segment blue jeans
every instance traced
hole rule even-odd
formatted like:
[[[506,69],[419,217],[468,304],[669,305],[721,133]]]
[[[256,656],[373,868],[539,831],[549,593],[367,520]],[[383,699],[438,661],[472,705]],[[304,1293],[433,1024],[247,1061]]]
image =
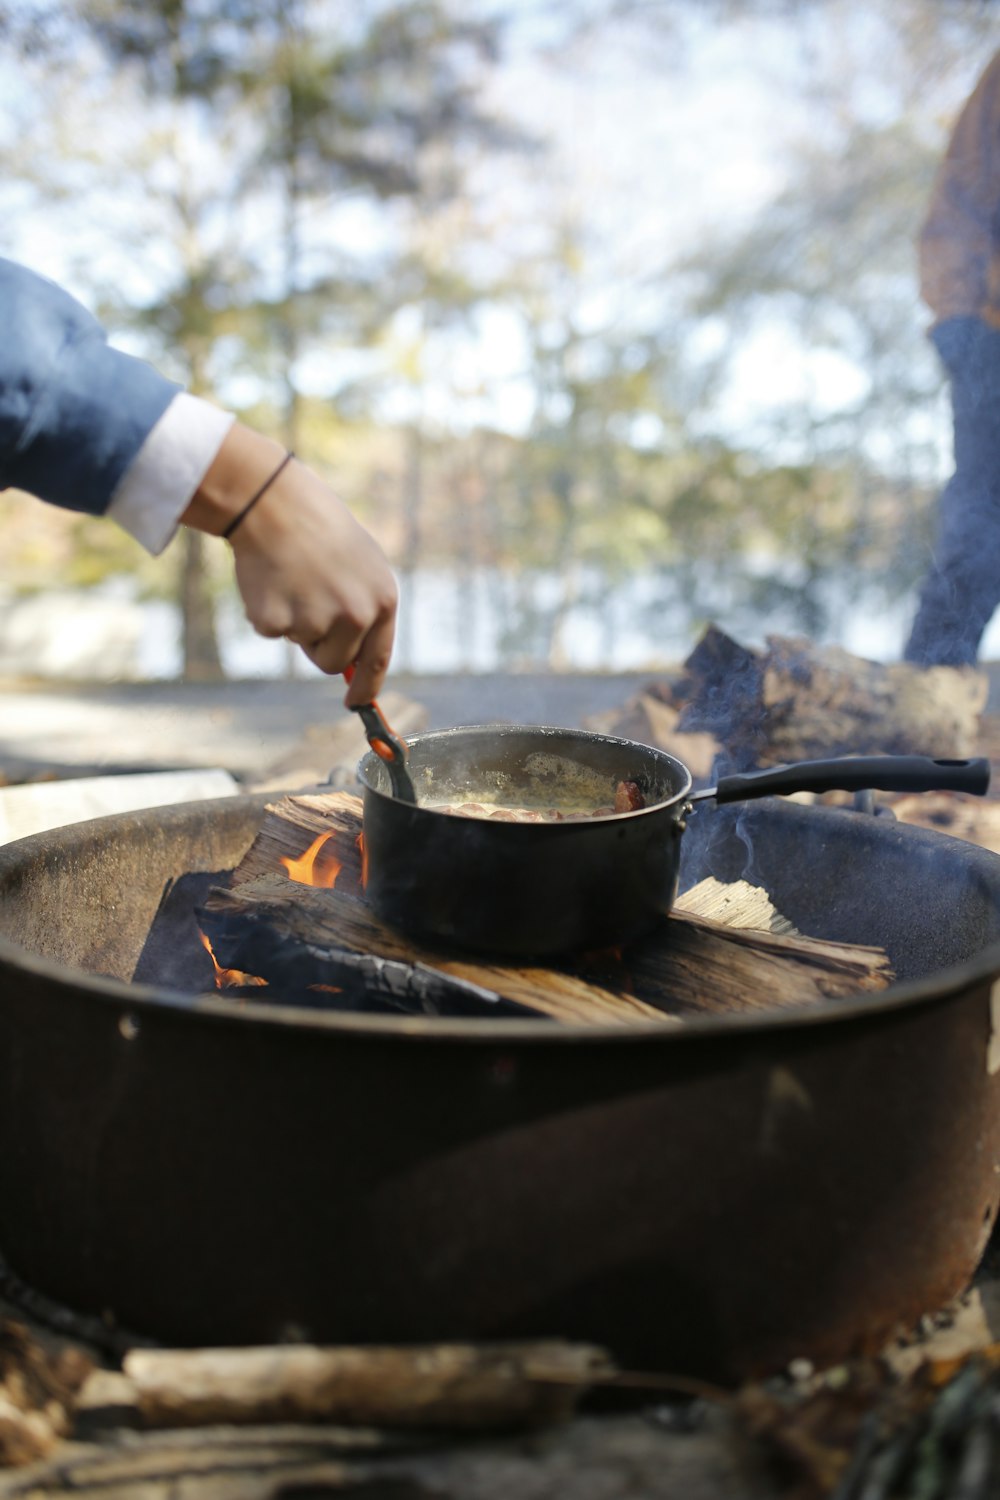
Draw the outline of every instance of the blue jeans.
[[[956,318],[939,325],[931,334],[950,376],[954,429],[954,473],[940,496],[933,562],[921,588],[919,606],[903,656],[907,661],[925,665],[964,665],[976,663],[982,635],[1000,601],[1000,334],[976,318]]]

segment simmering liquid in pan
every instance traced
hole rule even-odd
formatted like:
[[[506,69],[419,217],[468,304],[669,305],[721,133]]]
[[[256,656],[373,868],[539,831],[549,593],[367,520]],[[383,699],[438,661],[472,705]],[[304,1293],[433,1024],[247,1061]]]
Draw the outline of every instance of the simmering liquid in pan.
[[[455,801],[438,803],[429,800],[424,805],[441,812],[464,817],[523,823],[545,823],[565,821],[576,821],[618,815],[637,810],[645,806],[645,798],[638,784],[632,781],[620,781],[615,788],[613,801],[596,807],[575,805],[568,802],[559,806],[541,807],[523,807],[478,800]]]

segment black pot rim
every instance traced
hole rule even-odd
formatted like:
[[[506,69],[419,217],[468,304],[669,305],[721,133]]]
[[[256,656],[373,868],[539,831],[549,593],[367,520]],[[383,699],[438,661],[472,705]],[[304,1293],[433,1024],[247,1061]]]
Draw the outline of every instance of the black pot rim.
[[[429,744],[453,747],[461,738],[486,735],[501,741],[521,736],[544,744],[547,739],[559,738],[622,752],[624,758],[637,752],[653,758],[670,771],[672,780],[679,783],[677,790],[667,797],[621,814],[611,813],[602,816],[601,822],[632,820],[651,814],[662,814],[667,809],[684,809],[693,786],[693,774],[683,761],[668,752],[641,742],[591,731],[555,726],[527,726],[502,723],[451,727],[437,731],[426,731],[411,737],[407,743],[413,749]],[[357,763],[356,774],[364,790],[386,803],[400,800],[392,796],[391,790],[377,784],[372,772],[384,774],[383,762],[373,750],[368,750]],[[419,813],[437,818],[454,816],[444,810],[417,804]],[[506,830],[522,829],[528,834],[537,833],[538,824],[504,823]],[[560,827],[559,822],[547,826],[551,831]]]

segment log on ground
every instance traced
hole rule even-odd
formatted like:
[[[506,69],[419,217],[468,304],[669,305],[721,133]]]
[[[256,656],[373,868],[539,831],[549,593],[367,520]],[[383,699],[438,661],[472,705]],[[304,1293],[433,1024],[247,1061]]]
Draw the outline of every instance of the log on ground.
[[[599,1347],[553,1339],[525,1342],[412,1346],[334,1347],[298,1345],[186,1350],[135,1350],[125,1356],[121,1373],[97,1371],[82,1388],[76,1409],[92,1421],[101,1410],[146,1427],[328,1422],[377,1427],[487,1429],[535,1426],[568,1418],[584,1390],[616,1373],[609,1355]]]
[[[821,646],[802,638],[769,636],[764,651],[751,650],[711,626],[685,663],[687,705],[680,718],[680,728],[713,733],[738,767],[775,765],[802,759],[853,754],[923,754],[933,757],[965,758],[976,752],[980,722],[989,691],[987,675],[971,667],[923,667],[901,662],[880,665],[833,646]]]

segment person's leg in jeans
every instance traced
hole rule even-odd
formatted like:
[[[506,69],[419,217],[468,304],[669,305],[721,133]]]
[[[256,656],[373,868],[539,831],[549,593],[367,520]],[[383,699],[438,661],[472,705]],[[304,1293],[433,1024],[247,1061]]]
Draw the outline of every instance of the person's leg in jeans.
[[[918,610],[904,656],[907,661],[922,664],[964,665],[976,663],[982,635],[1000,601],[1000,334],[989,333],[984,343],[989,356],[951,366],[954,425],[955,472],[941,495],[933,563],[923,586]]]

